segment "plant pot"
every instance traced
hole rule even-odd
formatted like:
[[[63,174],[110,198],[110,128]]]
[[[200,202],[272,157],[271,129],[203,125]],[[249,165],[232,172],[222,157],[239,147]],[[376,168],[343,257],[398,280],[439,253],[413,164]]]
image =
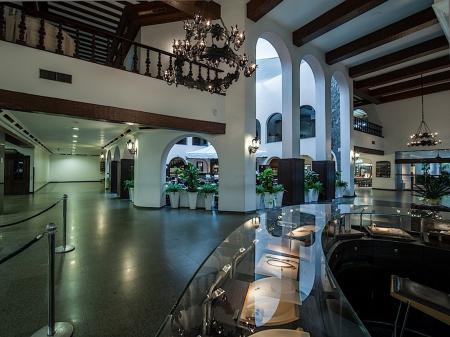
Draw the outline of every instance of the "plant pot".
[[[264,194],[258,193],[256,195],[256,210],[261,209],[265,208],[264,207]]]
[[[191,210],[195,210],[197,207],[197,202],[198,192],[188,192],[188,199],[189,207]]]
[[[317,202],[318,200],[319,195],[319,191],[315,189],[309,189],[308,194],[309,194],[308,198],[309,196],[309,202]]]
[[[134,202],[134,188],[129,188],[129,198],[132,203]]]
[[[309,190],[310,189],[304,191],[304,203],[308,203],[310,202],[309,197]]]
[[[431,206],[436,206],[441,205],[441,198],[429,199],[427,199],[429,198],[425,199],[426,204],[430,205]]]
[[[264,195],[264,207],[267,209],[272,209],[274,207],[274,203],[275,195],[267,192],[265,192]]]
[[[335,198],[340,198],[344,196],[345,189],[346,188],[342,186],[340,187],[336,187],[335,194]]]
[[[281,191],[276,193],[276,207],[282,207],[282,206],[284,191]]]
[[[179,208],[180,192],[169,192],[169,196],[171,207],[172,208]]]
[[[206,193],[205,196],[205,201],[204,199],[205,205],[205,210],[211,210],[213,208],[214,198],[215,194],[213,193]]]

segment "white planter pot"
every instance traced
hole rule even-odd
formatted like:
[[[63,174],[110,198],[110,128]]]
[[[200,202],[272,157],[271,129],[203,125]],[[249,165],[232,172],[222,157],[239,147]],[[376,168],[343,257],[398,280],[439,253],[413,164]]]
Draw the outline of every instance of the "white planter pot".
[[[319,193],[318,191],[314,189],[310,189],[309,192],[309,202],[316,202],[318,201]]]
[[[171,206],[171,208],[179,208],[180,192],[168,192]]]
[[[345,188],[346,187],[336,187],[335,194],[335,198],[340,198],[344,196]]]
[[[188,192],[188,198],[189,208],[193,210],[195,210],[197,207],[197,202],[198,192]]]
[[[309,190],[310,189],[304,191],[304,201],[305,203],[309,203],[310,202],[309,197]]]
[[[129,188],[129,198],[132,203],[134,203],[134,188]]]
[[[275,195],[267,192],[265,192],[264,195],[264,204],[265,208],[270,209],[272,209],[274,207],[274,203]]]
[[[280,191],[282,192],[277,192],[276,195],[276,207],[282,207],[282,203],[283,199],[284,191]]]
[[[264,205],[264,194],[258,194],[257,192],[256,197],[256,207],[257,211],[258,209],[262,209]]]
[[[214,198],[215,193],[209,193],[205,194],[205,201],[204,199],[205,206],[205,210],[211,210],[213,206]]]

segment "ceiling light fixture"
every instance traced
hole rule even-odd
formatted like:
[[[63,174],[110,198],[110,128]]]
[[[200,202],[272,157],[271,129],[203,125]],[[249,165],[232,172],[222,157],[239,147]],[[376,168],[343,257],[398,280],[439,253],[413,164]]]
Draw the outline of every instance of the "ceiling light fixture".
[[[432,132],[428,125],[425,121],[424,116],[424,104],[423,83],[422,79],[424,77],[421,73],[421,121],[418,128],[416,132],[410,136],[410,141],[406,144],[408,147],[425,146],[434,146],[438,144],[442,143],[441,139],[437,138],[438,134],[437,132]]]
[[[72,127],[72,130],[77,131],[79,131],[79,128],[77,127]]]
[[[77,139],[76,141],[75,139],[71,142],[76,143],[77,143]]]
[[[250,62],[246,54],[241,55],[236,53],[243,46],[245,39],[245,33],[240,31],[237,26],[232,27],[229,31],[221,18],[219,23],[214,23],[200,14],[196,14],[193,20],[184,22],[185,40],[174,40],[172,45],[173,53],[177,56],[173,65],[171,60],[168,68],[164,73],[164,78],[169,85],[174,83],[184,85],[190,88],[196,88],[202,91],[207,89],[210,93],[225,94],[231,84],[239,79],[242,70],[245,76],[250,78],[255,71],[258,65]],[[206,62],[207,70],[206,79],[203,78],[200,69],[197,79],[194,79],[192,71],[192,63],[200,62]],[[189,62],[189,71],[188,75],[183,75],[183,69],[185,62]],[[219,77],[220,68],[231,69],[226,75]],[[211,71],[214,71],[214,78],[211,77]],[[220,42],[221,46],[215,45]]]
[[[137,153],[137,150],[135,142],[134,142],[130,139],[129,139],[126,144],[127,146],[127,150],[128,148],[129,153],[133,155]]]
[[[74,138],[78,138],[78,135],[75,134],[71,136]]]

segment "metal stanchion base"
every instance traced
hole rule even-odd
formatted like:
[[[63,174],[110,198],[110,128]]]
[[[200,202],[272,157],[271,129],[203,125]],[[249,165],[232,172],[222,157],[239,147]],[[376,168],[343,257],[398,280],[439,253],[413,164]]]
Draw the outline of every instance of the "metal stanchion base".
[[[72,325],[72,324],[65,322],[56,322],[55,325],[55,331],[54,335],[51,336],[54,337],[71,337],[73,334],[74,329]],[[48,337],[48,326],[44,326],[39,330],[34,333],[31,337]]]
[[[63,253],[67,253],[72,251],[76,248],[72,245],[68,245],[64,246],[63,245],[55,248],[55,253],[61,254]]]

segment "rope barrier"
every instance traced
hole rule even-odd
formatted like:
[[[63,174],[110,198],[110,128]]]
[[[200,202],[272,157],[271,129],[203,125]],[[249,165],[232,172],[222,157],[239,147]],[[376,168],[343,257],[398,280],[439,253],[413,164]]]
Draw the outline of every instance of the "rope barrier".
[[[46,233],[41,233],[24,245],[18,249],[4,257],[0,259],[0,265],[24,251],[28,248],[30,247],[44,237],[44,234]]]
[[[8,224],[0,225],[0,228],[3,228],[8,227],[22,223],[32,219],[46,212],[54,207],[60,203],[60,202],[65,199],[63,197],[56,202],[43,210],[31,216],[21,220],[13,222]]]

